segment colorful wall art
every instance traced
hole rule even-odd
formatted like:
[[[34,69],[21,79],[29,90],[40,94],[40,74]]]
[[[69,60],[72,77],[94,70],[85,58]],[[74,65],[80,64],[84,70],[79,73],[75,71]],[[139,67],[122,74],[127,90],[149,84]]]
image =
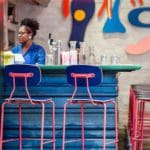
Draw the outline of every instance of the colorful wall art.
[[[143,54],[150,51],[150,37],[145,37],[141,39],[141,40],[134,44],[127,45],[127,48],[126,46],[125,50],[128,54],[137,55]]]
[[[146,28],[150,28],[150,23],[146,23],[142,22],[139,18],[140,15],[145,12],[149,12],[150,14],[150,7],[144,7],[142,8],[138,8],[134,9],[131,11],[130,12],[128,16],[128,19],[131,24],[138,27]]]
[[[130,0],[131,4],[135,7],[137,2],[138,3],[141,5],[143,5],[143,0],[138,0],[136,3],[136,0]]]
[[[138,55],[146,53],[150,51],[150,37],[145,37],[141,39],[135,44],[126,45],[128,46],[125,49],[125,51],[129,54],[134,55]],[[144,23],[139,16],[143,13],[146,12],[150,12],[150,7],[140,7],[142,8],[137,8],[130,11],[128,15],[128,19],[131,24],[137,27],[144,28],[150,28],[150,23]],[[140,3],[142,6],[143,2],[143,1],[141,0]],[[133,1],[132,4],[135,5],[135,3],[134,3],[135,1]]]
[[[79,47],[79,42],[84,40],[84,36],[87,26],[93,15],[95,10],[95,4],[94,0],[72,0],[71,3],[71,9],[72,23],[72,27],[70,36],[69,41],[77,41],[77,47]],[[69,12],[66,12],[70,10],[67,10],[63,12],[65,17],[67,17],[68,13]],[[65,5],[62,6],[64,7],[68,7],[67,5],[69,4],[65,4]],[[67,1],[64,2],[68,3]]]
[[[71,4],[71,8],[72,22],[72,27],[70,36],[69,41],[76,40],[77,42],[77,47],[79,47],[79,42],[84,40],[84,37],[87,26],[92,17],[93,17],[95,9],[95,5],[94,0],[83,0],[81,1],[77,0],[73,0]]]
[[[112,18],[110,19],[108,18],[105,23],[103,28],[103,32],[106,33],[113,33],[118,32],[122,33],[126,32],[126,30],[124,26],[121,22],[119,16],[119,12],[120,0],[115,0],[112,12]]]
[[[84,36],[87,26],[89,22],[93,16],[95,11],[95,1],[93,0],[72,0],[71,3],[71,9],[70,6],[70,1],[68,0],[63,0],[62,3],[62,13],[65,18],[69,17],[68,16],[70,11],[71,11],[72,19],[72,27],[70,36],[69,41],[75,40],[76,42],[77,40],[77,47],[79,47],[79,42],[84,40]],[[103,0],[103,3],[98,13],[98,17],[102,16],[101,15],[105,8],[107,10],[108,18],[111,18],[112,16],[112,8],[111,10],[112,4],[112,0]]]
[[[112,0],[103,0],[102,6],[100,8],[97,14],[98,17],[100,17],[106,8],[107,11],[108,17],[109,18],[113,17],[112,16]]]

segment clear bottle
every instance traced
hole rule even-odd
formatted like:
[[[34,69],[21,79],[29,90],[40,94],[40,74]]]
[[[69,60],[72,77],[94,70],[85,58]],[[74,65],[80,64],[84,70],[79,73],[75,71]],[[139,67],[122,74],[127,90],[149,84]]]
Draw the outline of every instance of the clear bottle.
[[[79,64],[86,64],[86,60],[85,49],[85,42],[79,42],[80,46],[79,55]]]
[[[95,57],[94,50],[94,46],[89,46],[89,50],[88,63],[90,65],[94,65],[95,63]]]
[[[57,58],[57,44],[56,40],[53,40],[52,44],[52,48],[53,60],[54,64],[57,65],[57,61],[58,63]]]
[[[61,63],[61,56],[62,46],[62,42],[63,41],[59,40],[57,42],[57,65],[60,65]]]
[[[52,40],[51,35],[53,34],[49,33],[48,41],[48,45],[50,53],[52,53],[52,46],[53,38]]]
[[[73,64],[77,64],[77,56],[76,43],[78,42],[75,41],[71,41],[69,42],[70,46],[70,64],[73,65]]]
[[[49,33],[48,42],[49,51],[47,52],[46,57],[46,64],[49,65],[53,65],[54,64],[54,60],[53,56],[54,58],[53,54],[52,43],[53,39],[51,37],[51,33]]]

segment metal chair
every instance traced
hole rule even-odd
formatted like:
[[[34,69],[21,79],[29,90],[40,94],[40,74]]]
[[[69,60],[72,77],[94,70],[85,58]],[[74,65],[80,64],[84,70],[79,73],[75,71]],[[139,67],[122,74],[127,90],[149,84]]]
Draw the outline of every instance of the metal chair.
[[[66,70],[66,74],[68,83],[74,86],[74,90],[72,95],[70,99],[64,104],[63,129],[62,146],[62,150],[65,150],[65,145],[68,143],[81,141],[82,143],[82,150],[85,150],[85,140],[98,140],[95,138],[90,138],[90,139],[85,137],[85,133],[84,128],[85,127],[84,122],[84,112],[85,108],[83,107],[87,104],[91,104],[93,106],[99,106],[99,105],[103,106],[103,131],[102,144],[103,150],[106,150],[106,145],[114,143],[116,148],[114,149],[118,150],[118,128],[117,123],[118,125],[117,116],[118,118],[117,109],[117,105],[115,100],[114,99],[102,100],[97,99],[93,99],[92,95],[90,91],[90,87],[99,85],[102,82],[103,78],[103,73],[101,68],[95,66],[83,65],[71,65],[73,66],[68,66]],[[67,113],[66,115],[67,110],[67,106],[71,105],[75,105],[73,104],[79,104],[81,108],[81,138],[79,139],[67,139],[66,141],[66,125]],[[111,140],[112,141],[107,141],[106,136],[107,116],[107,104],[109,104],[112,103],[114,107],[114,113],[115,135],[115,139]],[[80,98],[79,99],[75,98],[77,96],[77,92],[79,87],[85,87],[85,88],[87,91],[87,96],[90,98],[86,99]]]
[[[129,115],[128,128],[130,136],[132,146],[132,150],[137,150],[135,149],[143,150],[143,141],[150,141],[150,113],[146,107],[149,104],[150,100],[150,85],[136,84],[138,85],[132,85],[130,90],[130,94],[129,111]]]
[[[44,144],[51,143],[52,141],[53,150],[55,150],[55,106],[54,102],[50,99],[41,100],[37,99],[32,99],[28,88],[30,86],[35,86],[40,82],[41,78],[41,72],[39,67],[37,66],[22,64],[16,64],[12,65],[9,65],[4,68],[4,74],[5,82],[11,85],[12,87],[12,89],[9,98],[8,98],[2,103],[1,110],[1,118],[0,137],[0,150],[2,150],[3,146],[3,143],[10,142],[19,141],[19,150],[22,150],[22,144],[23,140],[40,140],[40,150],[44,150],[43,149]],[[34,107],[42,105],[41,106],[41,122],[40,137],[39,139],[35,138],[24,138],[22,134],[22,110],[23,104],[30,104],[34,106]],[[4,137],[3,135],[5,131],[4,130],[4,125],[5,111],[6,105],[12,105],[16,106],[17,105],[19,113],[19,136],[18,138],[4,139]],[[48,103],[52,105],[52,137],[53,138],[49,139],[44,138],[44,130],[45,108],[45,104],[49,104]],[[22,87],[24,87],[26,95],[25,97],[16,97],[15,94],[16,89],[21,86]],[[30,116],[29,119],[30,121]]]

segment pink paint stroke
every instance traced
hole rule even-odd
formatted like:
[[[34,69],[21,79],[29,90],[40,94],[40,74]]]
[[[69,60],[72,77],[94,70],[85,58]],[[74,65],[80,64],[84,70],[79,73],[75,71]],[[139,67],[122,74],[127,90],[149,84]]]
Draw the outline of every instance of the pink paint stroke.
[[[150,51],[150,37],[145,37],[143,38],[135,44],[133,44],[127,45],[126,49],[125,50],[128,54],[137,55],[143,54]]]

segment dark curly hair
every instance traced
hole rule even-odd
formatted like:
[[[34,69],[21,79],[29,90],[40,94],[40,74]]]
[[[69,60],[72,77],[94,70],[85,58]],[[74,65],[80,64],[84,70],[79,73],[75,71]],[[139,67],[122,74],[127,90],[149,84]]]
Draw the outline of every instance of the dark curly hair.
[[[33,35],[32,36],[34,37],[36,35],[37,31],[39,28],[39,24],[37,20],[32,18],[25,18],[21,21],[20,26],[22,26],[23,25],[27,27],[28,28],[30,29],[28,29],[30,33],[31,31]]]

